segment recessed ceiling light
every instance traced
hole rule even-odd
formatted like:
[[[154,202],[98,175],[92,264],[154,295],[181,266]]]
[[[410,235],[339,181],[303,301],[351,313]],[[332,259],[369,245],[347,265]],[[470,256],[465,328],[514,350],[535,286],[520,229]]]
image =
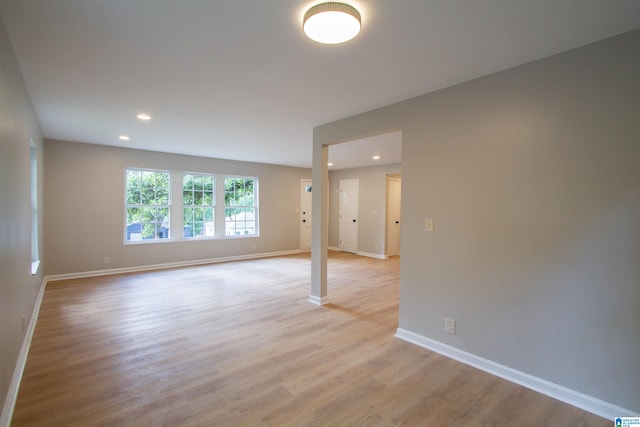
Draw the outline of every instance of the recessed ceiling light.
[[[379,155],[375,155],[371,158],[373,158],[373,160],[379,160],[380,158],[380,156]]]
[[[326,164],[329,166],[333,166],[333,164],[334,163],[330,162]]]
[[[137,118],[144,121],[147,121],[151,119],[151,116],[147,114],[143,113],[137,115]]]
[[[119,139],[125,141],[129,141],[130,139],[130,137],[126,135],[121,135],[120,134]]]
[[[316,5],[310,8],[305,14],[303,20],[303,30],[308,37],[315,41],[326,44],[336,44],[345,42],[352,39],[360,32],[361,26],[361,15],[354,7],[340,2],[324,2]]]

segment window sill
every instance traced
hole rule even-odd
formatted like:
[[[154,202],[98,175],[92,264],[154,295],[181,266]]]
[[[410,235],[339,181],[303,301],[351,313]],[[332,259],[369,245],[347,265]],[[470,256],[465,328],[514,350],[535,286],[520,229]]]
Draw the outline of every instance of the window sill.
[[[261,234],[253,234],[249,235],[233,235],[217,236],[213,236],[190,238],[163,239],[159,240],[146,240],[124,241],[123,244],[127,246],[158,244],[175,243],[189,242],[208,241],[217,241],[238,239],[255,238],[259,238]]]
[[[31,262],[31,275],[35,276],[39,270],[40,260],[36,260]]]
[[[168,239],[159,239],[137,240],[127,240],[123,241],[124,245],[142,245],[157,244],[161,244],[173,242],[177,241],[172,239],[166,238]]]

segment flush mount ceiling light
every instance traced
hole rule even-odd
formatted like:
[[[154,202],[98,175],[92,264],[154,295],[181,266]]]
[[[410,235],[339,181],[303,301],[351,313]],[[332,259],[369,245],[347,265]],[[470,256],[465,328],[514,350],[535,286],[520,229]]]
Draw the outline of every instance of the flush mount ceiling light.
[[[139,113],[136,117],[141,120],[146,121],[150,120],[151,118],[148,114],[142,113],[140,115]]]
[[[312,7],[305,13],[303,21],[303,28],[306,35],[313,40],[325,44],[336,44],[345,42],[352,39],[360,32],[361,26],[361,14],[353,7],[344,3],[334,2],[325,2]]]

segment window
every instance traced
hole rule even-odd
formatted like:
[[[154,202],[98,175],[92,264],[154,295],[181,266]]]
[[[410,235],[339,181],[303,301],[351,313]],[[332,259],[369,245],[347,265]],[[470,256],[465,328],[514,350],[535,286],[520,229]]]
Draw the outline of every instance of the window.
[[[225,177],[225,234],[229,236],[256,235],[257,226],[257,179],[250,177]]]
[[[39,241],[38,218],[38,196],[37,173],[38,166],[37,157],[37,149],[33,139],[30,144],[30,185],[31,207],[31,256],[32,260],[31,267],[31,274],[35,275],[38,270],[40,262],[39,257]]]
[[[125,243],[149,243],[173,240],[178,241],[192,241],[202,239],[247,237],[259,237],[258,192],[258,177],[226,176],[213,174],[131,168],[125,168],[125,202],[124,239]],[[172,205],[174,191],[178,194],[182,201]],[[177,232],[171,233],[170,228]]]
[[[170,199],[169,195],[170,187],[170,172],[148,170],[126,169],[126,241],[150,241],[164,239],[168,239],[170,235],[169,224]]]
[[[183,216],[184,220],[183,229],[183,237],[188,238],[192,238],[211,237],[215,236],[214,209],[215,207],[215,178],[211,175],[206,175],[184,174],[182,179],[183,185]]]

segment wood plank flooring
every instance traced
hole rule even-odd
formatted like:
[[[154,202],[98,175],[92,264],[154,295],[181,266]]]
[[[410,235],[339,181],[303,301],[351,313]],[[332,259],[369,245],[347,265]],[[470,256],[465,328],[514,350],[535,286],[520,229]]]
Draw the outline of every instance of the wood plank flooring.
[[[329,260],[329,296],[332,304],[321,307],[309,303],[310,262],[308,254],[105,277],[50,282],[46,290],[14,413],[12,426],[337,426],[448,425],[485,426],[610,426],[608,421],[393,337],[398,319],[399,259],[381,260],[331,252]]]

